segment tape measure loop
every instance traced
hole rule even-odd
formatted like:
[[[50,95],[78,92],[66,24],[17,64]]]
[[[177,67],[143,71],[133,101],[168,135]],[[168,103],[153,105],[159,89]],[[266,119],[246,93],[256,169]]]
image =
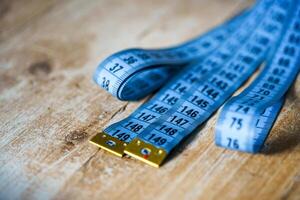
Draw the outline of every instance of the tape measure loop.
[[[237,89],[242,86],[262,63],[267,61],[262,74],[245,90],[241,94],[230,99],[224,106],[219,116],[216,128],[215,141],[217,145],[226,148],[253,153],[258,152],[262,146],[283,103],[285,93],[298,73],[300,65],[300,43],[299,0],[260,0],[252,8],[222,25],[195,39],[178,46],[165,49],[148,50],[142,49],[128,49],[114,54],[102,62],[98,67],[95,73],[94,80],[102,87],[121,100],[137,100],[162,87],[150,100],[146,102],[126,118],[108,127],[92,139],[93,143],[117,155],[128,154],[151,165],[156,167],[162,164],[166,157],[181,141],[214,113]]]

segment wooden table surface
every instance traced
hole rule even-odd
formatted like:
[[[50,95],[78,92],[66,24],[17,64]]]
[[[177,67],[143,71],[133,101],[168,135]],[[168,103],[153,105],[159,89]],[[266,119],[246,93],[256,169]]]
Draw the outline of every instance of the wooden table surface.
[[[121,0],[102,0],[96,1],[74,0],[0,0],[0,168],[0,199],[154,199],[255,199],[300,199],[300,76],[290,90],[283,109],[271,132],[262,153],[255,155],[231,151],[216,147],[213,140],[217,113],[195,134],[180,145],[162,167],[157,169],[128,157],[121,159],[99,149],[87,141],[105,126],[126,116],[143,102],[121,102],[99,88],[91,79],[94,69],[100,61],[113,52],[130,47],[161,47],[178,43],[195,36],[214,26],[251,3],[251,1],[235,0],[175,0]]]

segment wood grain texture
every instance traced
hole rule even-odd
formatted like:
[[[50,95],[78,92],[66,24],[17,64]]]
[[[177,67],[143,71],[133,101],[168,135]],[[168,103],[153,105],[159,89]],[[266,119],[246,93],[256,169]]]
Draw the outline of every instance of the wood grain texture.
[[[63,1],[15,0],[0,0],[0,172],[0,199],[163,199],[300,199],[300,76],[290,90],[282,112],[276,122],[261,154],[253,155],[225,150],[214,145],[213,136],[217,113],[174,151],[167,162],[158,170],[128,157],[121,159],[103,151],[88,143],[88,139],[104,127],[126,116],[143,102],[120,102],[96,86],[91,80],[92,73],[99,61],[115,51],[133,46],[152,47],[160,47],[178,43],[197,35],[214,26],[242,8],[249,5],[252,1],[234,0],[187,1],[161,0],[146,1],[132,0],[121,1],[113,0],[92,1],[76,0]]]

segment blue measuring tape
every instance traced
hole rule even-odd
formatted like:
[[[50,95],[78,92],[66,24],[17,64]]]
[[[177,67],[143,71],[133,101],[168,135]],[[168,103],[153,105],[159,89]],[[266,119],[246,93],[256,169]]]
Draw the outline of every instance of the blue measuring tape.
[[[110,56],[101,63],[97,68],[93,78],[96,83],[116,97],[121,100],[136,100],[146,96],[157,89],[171,77],[188,63],[193,61],[200,60],[209,53],[220,45],[224,40],[229,35],[233,32],[235,28],[239,26],[243,19],[247,16],[248,12],[246,10],[224,24],[212,30],[201,36],[183,44],[171,48],[163,49],[129,49],[118,52]]]
[[[299,2],[290,12],[290,20],[285,25],[285,31],[267,58],[266,65],[263,70],[255,81],[239,95],[229,100],[225,105],[221,112],[217,125],[215,139],[217,145],[227,148],[246,152],[255,153],[260,150],[278,114],[283,103],[284,95],[298,74],[300,66],[300,7]]]
[[[262,73],[254,83],[238,96],[229,100],[223,108],[216,129],[216,144],[227,148],[250,152],[257,152],[263,143],[281,107],[284,94],[299,71],[299,26],[299,0],[263,0],[258,2],[249,10],[244,12],[200,37],[178,46],[166,49],[153,50],[135,49],[125,50],[112,55],[103,61],[98,67],[94,75],[94,80],[102,87],[121,100],[135,100],[143,97],[163,86],[152,98],[141,106],[128,117],[108,127],[91,139],[91,142],[102,148],[119,156],[127,154],[158,168],[174,147],[217,110],[255,71],[263,62],[267,63]]]

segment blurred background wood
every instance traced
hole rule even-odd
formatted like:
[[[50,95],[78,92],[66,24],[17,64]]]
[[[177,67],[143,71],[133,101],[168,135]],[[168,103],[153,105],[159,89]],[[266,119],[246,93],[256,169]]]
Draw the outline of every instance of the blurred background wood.
[[[97,64],[109,54],[125,48],[138,46],[147,47],[158,47],[172,45],[193,37],[216,25],[248,5],[252,1],[234,0],[188,1],[160,0],[147,1],[131,0],[122,1],[112,0],[93,1],[77,0],[62,1],[54,0],[0,0],[0,172],[0,199],[144,199],[255,199],[300,199],[300,77],[290,90],[283,109],[261,154],[253,155],[226,150],[216,147],[213,141],[215,121],[217,113],[191,137],[178,147],[167,162],[158,170],[128,157],[122,159],[113,156],[88,143],[88,139],[105,126],[128,115],[143,102],[120,102],[96,86],[90,78]]]

